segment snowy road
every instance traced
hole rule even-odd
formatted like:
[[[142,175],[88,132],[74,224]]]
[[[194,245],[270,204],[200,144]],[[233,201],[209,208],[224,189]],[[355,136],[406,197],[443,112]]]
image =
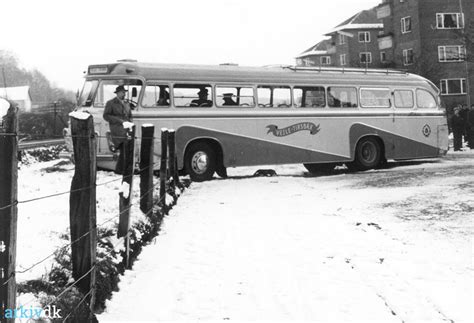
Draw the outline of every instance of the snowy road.
[[[274,167],[279,176],[254,178],[250,176],[257,168],[229,169],[230,179],[192,184],[166,219],[156,243],[145,248],[131,271],[127,271],[106,310],[99,318],[100,322],[113,321],[172,321],[221,320],[246,321],[264,320],[354,322],[473,322],[473,261],[474,158],[455,156],[439,161],[393,164],[387,169],[351,174],[342,170],[332,176],[311,176],[299,165]]]

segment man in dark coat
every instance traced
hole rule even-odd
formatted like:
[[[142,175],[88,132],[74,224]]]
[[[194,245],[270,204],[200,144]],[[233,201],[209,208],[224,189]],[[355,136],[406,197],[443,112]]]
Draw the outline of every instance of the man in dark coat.
[[[462,117],[461,112],[462,107],[460,106],[459,106],[454,109],[454,114],[452,117],[453,142],[454,147],[454,151],[460,151],[462,147],[462,138],[465,128],[465,121]]]
[[[133,153],[130,148],[131,148],[129,141],[130,140],[128,132],[133,127],[131,110],[129,104],[124,100],[127,90],[122,86],[118,86],[115,91],[116,97],[108,101],[103,114],[103,118],[109,123],[112,140],[116,150],[120,150],[120,153],[115,172],[118,174],[123,174],[125,169],[127,174],[129,173],[130,169],[134,165],[125,165],[125,154]]]
[[[468,111],[467,116],[466,128],[468,145],[470,149],[474,149],[474,104],[472,104]]]

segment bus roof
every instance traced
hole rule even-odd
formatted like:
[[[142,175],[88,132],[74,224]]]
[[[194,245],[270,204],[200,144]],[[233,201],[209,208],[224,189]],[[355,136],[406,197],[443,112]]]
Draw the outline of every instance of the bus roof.
[[[317,83],[327,84],[336,83],[356,83],[377,85],[384,84],[396,84],[433,86],[431,82],[418,75],[395,70],[381,69],[306,67],[287,66],[245,67],[232,64],[214,65],[166,64],[152,63],[145,63],[133,61],[120,61],[116,63],[95,65],[89,66],[86,78],[109,76],[141,76],[148,80],[159,80],[188,82],[207,82],[212,83],[216,82],[237,83],[264,83],[283,84],[306,83],[310,84]]]

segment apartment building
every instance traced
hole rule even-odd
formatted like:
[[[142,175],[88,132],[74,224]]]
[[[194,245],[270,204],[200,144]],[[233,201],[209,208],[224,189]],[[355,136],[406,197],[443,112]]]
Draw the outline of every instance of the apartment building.
[[[335,60],[336,47],[332,45],[332,41],[329,39],[324,39],[311,47],[304,51],[296,57],[296,65],[301,66],[334,66]]]
[[[474,0],[386,0],[377,7],[377,17],[383,20],[384,32],[378,39],[380,54],[386,57],[386,66],[406,70],[423,76],[431,80],[440,89],[442,102],[448,108],[458,104],[474,103],[470,98],[474,98],[473,65],[472,49],[474,4]]]
[[[388,68],[404,70],[421,75],[429,79],[440,89],[442,102],[445,107],[450,108],[458,104],[474,104],[474,0],[383,0],[380,5],[372,9],[362,11],[337,26],[325,35],[331,37],[296,56],[296,64],[304,66],[322,66]]]
[[[381,20],[377,16],[376,8],[367,10],[363,10],[335,27],[324,35],[329,37],[303,52],[296,57],[296,64],[300,66],[324,66],[351,67],[375,68],[381,67],[382,63],[379,53],[377,38],[379,33],[383,33],[383,25]]]

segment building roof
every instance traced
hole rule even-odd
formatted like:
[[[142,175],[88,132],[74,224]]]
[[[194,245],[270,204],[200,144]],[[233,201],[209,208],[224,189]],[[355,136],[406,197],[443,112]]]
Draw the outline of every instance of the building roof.
[[[376,7],[370,9],[361,11],[355,15],[346,20],[335,27],[329,32],[324,35],[330,35],[336,32],[344,30],[355,29],[382,29],[383,25],[382,20],[377,18]]]
[[[0,97],[3,97],[10,100],[17,101],[27,101],[27,100],[31,101],[31,97],[29,91],[29,86],[17,86],[19,87],[14,87],[0,88]]]
[[[329,54],[328,50],[331,46],[332,48],[331,39],[326,39],[321,41],[304,51],[302,53],[295,57],[296,58],[303,58],[308,56],[317,55],[324,55]]]

